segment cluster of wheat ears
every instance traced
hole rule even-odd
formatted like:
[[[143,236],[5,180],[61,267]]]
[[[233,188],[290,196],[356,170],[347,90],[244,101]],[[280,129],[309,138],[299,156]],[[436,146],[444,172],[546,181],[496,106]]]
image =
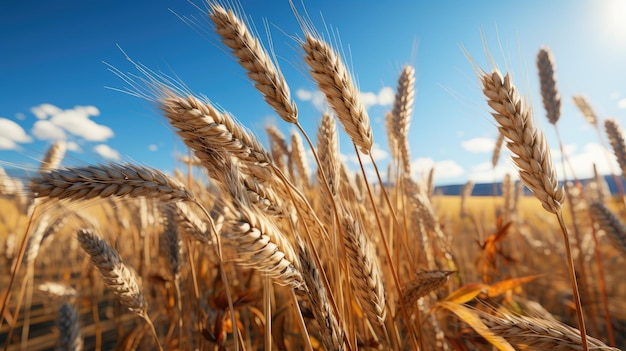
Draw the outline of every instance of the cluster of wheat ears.
[[[65,149],[60,141],[49,150],[37,175],[28,179],[28,190],[20,190],[18,183],[3,174],[0,190],[7,199],[3,221],[6,263],[0,299],[0,332],[6,349],[56,347],[60,350],[111,349],[355,350],[360,349],[427,350],[613,350],[624,345],[626,288],[615,269],[626,260],[626,231],[610,207],[626,211],[623,190],[617,202],[606,193],[604,179],[598,176],[584,187],[576,178],[564,186],[558,182],[545,136],[535,125],[531,109],[518,92],[509,74],[478,69],[479,82],[500,134],[493,158],[494,169],[505,141],[522,181],[545,209],[528,205],[533,215],[522,213],[523,193],[508,174],[502,185],[502,196],[493,196],[493,210],[470,208],[473,182],[464,187],[459,216],[445,212],[433,191],[433,172],[420,181],[412,179],[409,134],[415,91],[414,67],[404,66],[398,80],[395,102],[385,119],[392,161],[384,180],[372,155],[373,135],[369,117],[350,74],[337,51],[304,20],[300,46],[311,75],[331,110],[321,116],[315,144],[299,123],[298,110],[278,65],[236,11],[210,0],[207,13],[219,35],[268,104],[294,130],[289,141],[276,126],[268,126],[270,151],[228,113],[137,63],[140,75],[133,77],[117,72],[130,86],[131,92],[153,101],[193,154],[187,161],[207,173],[210,183],[178,172],[173,176],[142,165],[124,164],[60,167]],[[544,106],[550,122],[556,127],[561,107],[550,50],[542,48],[537,57]],[[39,293],[55,298],[58,314],[56,327],[37,327],[33,305]],[[362,170],[353,174],[340,160],[337,120],[352,142]],[[622,169],[626,173],[626,148],[616,121],[606,120],[606,130]],[[573,98],[587,119],[598,129],[598,119],[584,97]],[[317,168],[314,175],[307,161],[305,143],[312,150]],[[372,179],[362,165],[370,161],[377,178]],[[45,279],[36,292],[32,283],[37,279]]]

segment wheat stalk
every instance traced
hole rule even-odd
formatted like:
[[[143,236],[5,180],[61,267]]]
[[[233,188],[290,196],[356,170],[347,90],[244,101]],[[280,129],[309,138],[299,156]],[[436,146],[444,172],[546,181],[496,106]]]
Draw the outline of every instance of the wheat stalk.
[[[437,289],[447,282],[449,274],[450,275],[456,272],[454,271],[437,270],[429,271],[421,270],[415,274],[415,278],[408,282],[402,289],[402,298],[406,307],[409,308],[414,305],[417,301],[431,292]]]
[[[486,324],[493,333],[504,338],[509,342],[522,349],[545,350],[563,351],[582,350],[589,348],[594,350],[619,351],[618,349],[610,347],[598,340],[589,336],[586,337],[586,344],[583,343],[579,330],[573,328],[554,320],[536,318],[506,314],[493,315],[485,313],[480,313],[481,320]]]
[[[573,100],[576,105],[582,113],[586,120],[596,128],[598,124],[598,120],[597,116],[587,100],[584,96],[580,95],[573,96]]]
[[[626,179],[626,142],[625,144],[622,131],[618,123],[613,119],[605,119],[605,127],[608,138],[618,162],[619,165],[622,171],[622,177]]]
[[[48,150],[45,155],[41,163],[40,167],[39,172],[46,172],[58,168],[65,154],[67,147],[66,141],[60,140],[52,145]]]
[[[382,326],[384,322],[386,314],[385,307],[386,300],[385,295],[385,287],[382,278],[382,274],[379,261],[372,244],[366,236],[362,225],[356,216],[344,209],[341,213],[341,228],[344,245],[350,268],[352,278],[350,281],[353,292],[357,298],[369,320],[376,325]]]
[[[36,197],[44,197],[77,200],[84,200],[99,197],[105,198],[110,196],[125,197],[148,197],[165,201],[194,200],[193,196],[180,182],[158,170],[141,166],[129,164],[111,164],[105,165],[58,169],[42,173],[31,179],[30,189]]]
[[[238,253],[237,262],[242,266],[256,269],[266,274],[278,284],[295,288],[300,288],[304,283],[296,254],[291,245],[282,232],[264,216],[241,204],[236,204],[226,219],[221,234],[227,239],[229,245]]]
[[[344,331],[340,326],[332,308],[329,302],[328,296],[318,268],[313,258],[313,254],[308,246],[298,237],[296,237],[296,249],[306,287],[306,293],[312,306],[311,310],[321,330],[320,338],[326,350],[344,350],[344,344],[342,340],[344,336]]]
[[[79,242],[83,250],[88,254],[93,265],[99,272],[106,285],[117,297],[123,305],[133,312],[141,315],[145,314],[146,308],[146,301],[143,293],[140,289],[139,284],[134,272],[129,269],[124,263],[121,257],[117,251],[108,245],[108,243],[96,235],[92,230],[80,229],[77,236]]]
[[[310,72],[318,87],[324,94],[328,102],[335,112],[344,129],[361,152],[367,155],[371,150],[373,141],[372,132],[368,114],[360,99],[358,90],[354,84],[341,58],[331,46],[320,38],[315,37],[312,33],[306,32],[302,47],[305,53],[305,61],[310,68]]]
[[[247,71],[248,77],[255,82],[255,86],[263,95],[265,100],[278,114],[284,120],[289,123],[296,123],[298,116],[297,107],[290,97],[290,90],[281,72],[264,49],[258,39],[253,36],[243,21],[230,9],[226,9],[216,1],[212,0],[208,2],[212,12],[208,14],[216,27],[216,31],[222,38],[223,43],[232,49],[233,54],[238,58],[239,62]]]
[[[542,131],[535,128],[531,112],[524,104],[513,84],[508,74],[504,77],[495,69],[491,74],[484,73],[481,78],[483,86],[483,92],[487,98],[488,105],[495,111],[491,113],[499,125],[498,129],[507,139],[507,146],[514,154],[513,160],[518,168],[520,177],[524,183],[540,201],[543,207],[548,211],[555,214],[560,211],[564,196],[563,189],[559,186],[555,170],[552,166],[551,154]]]
[[[547,113],[547,118],[551,124],[556,124],[560,116],[561,98],[557,88],[556,82],[555,65],[553,56],[549,48],[541,48],[537,56],[537,65],[539,72],[542,99],[544,107]]]
[[[411,164],[410,160],[408,136],[413,109],[415,90],[415,70],[412,66],[406,65],[403,69],[397,83],[397,90],[392,111],[392,123],[400,158],[402,162],[403,169],[405,174],[411,174]]]

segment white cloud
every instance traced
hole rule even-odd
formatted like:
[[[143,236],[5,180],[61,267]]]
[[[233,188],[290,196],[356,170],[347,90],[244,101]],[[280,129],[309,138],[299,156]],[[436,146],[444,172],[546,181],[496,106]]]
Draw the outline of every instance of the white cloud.
[[[412,163],[413,178],[417,178],[420,176],[426,175],[434,167],[437,180],[455,178],[464,174],[465,170],[455,161],[451,160],[435,161],[430,158],[417,158]]]
[[[32,138],[28,136],[21,126],[15,122],[9,119],[0,117],[0,149],[17,149],[18,147],[17,143],[27,143],[32,142]]]
[[[395,97],[394,89],[390,87],[382,87],[378,93],[370,92],[360,92],[359,95],[361,101],[366,109],[375,106],[388,106],[393,104]],[[296,97],[303,101],[309,101],[320,111],[324,111],[328,109],[325,98],[323,93],[318,90],[314,91],[311,91],[301,88],[296,91]]]
[[[32,113],[41,121],[36,122],[33,128],[33,133],[37,138],[45,140],[64,139],[66,134],[60,135],[64,131],[88,141],[105,141],[114,136],[112,129],[107,126],[99,124],[89,118],[101,114],[96,106],[75,106],[74,108],[63,110],[58,107],[51,104],[42,104],[31,109]]]
[[[15,116],[15,118],[22,121],[26,119],[26,115],[22,113],[16,113]]]
[[[569,144],[564,146],[564,151],[567,156],[573,155],[578,148],[579,147],[575,144]],[[556,147],[558,148],[551,148],[550,152],[554,161],[555,161],[561,158],[562,156],[560,149],[560,148]]]
[[[392,87],[383,87],[378,93],[370,92],[360,92],[360,98],[362,103],[364,104],[365,108],[369,108],[376,105],[383,106],[387,106],[392,105],[395,99],[395,93]]]
[[[626,98],[623,98],[618,100],[617,104],[620,109],[626,109]]]
[[[66,140],[66,135],[63,129],[48,120],[37,120],[30,131],[37,139],[44,140]]]
[[[56,106],[55,106],[51,104],[45,103],[38,106],[36,106],[31,108],[31,112],[39,119],[46,119],[47,117],[55,115],[62,112],[62,110]]]
[[[475,138],[468,140],[461,143],[463,148],[469,152],[478,153],[493,152],[495,145],[495,141],[490,138]]]
[[[305,101],[310,101],[314,106],[318,110],[323,112],[328,109],[323,93],[318,90],[314,91],[310,91],[302,88],[296,91],[296,95],[300,100]]]
[[[588,143],[583,148],[580,153],[572,155],[568,157],[576,175],[580,179],[589,178],[593,176],[593,165],[595,162],[598,172],[601,174],[611,174],[611,165],[613,170],[619,173],[620,168],[612,151],[604,148],[600,145],[596,143]],[[560,161],[554,164],[555,167],[561,179],[562,179],[562,171],[563,167]],[[571,172],[569,166],[566,165],[566,170],[568,173],[568,179],[572,178]]]
[[[0,150],[10,150],[17,149],[18,147],[16,143],[13,140],[3,137],[0,136]]]
[[[119,153],[105,144],[99,144],[94,147],[93,150],[102,157],[108,159],[119,159],[120,157]]]
[[[75,142],[66,142],[67,150],[77,152],[81,152],[82,150],[79,145]]]
[[[617,100],[621,95],[619,91],[615,91],[610,94],[610,99],[615,100]]]
[[[151,144],[148,146],[148,150],[154,152],[158,150],[158,146],[155,144]]]
[[[469,174],[468,179],[477,183],[489,183],[494,181],[501,181],[506,173],[513,175],[513,179],[517,179],[518,172],[512,161],[508,158],[502,162],[499,163],[494,170],[493,166],[491,162],[484,162],[476,165],[472,167]]]

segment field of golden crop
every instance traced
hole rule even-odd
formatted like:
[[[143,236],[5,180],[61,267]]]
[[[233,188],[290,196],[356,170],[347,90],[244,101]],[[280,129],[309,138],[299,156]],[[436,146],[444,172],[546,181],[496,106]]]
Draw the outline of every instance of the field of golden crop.
[[[507,176],[495,196],[471,196],[473,184],[468,182],[461,196],[439,196],[432,176],[412,180],[408,132],[414,96],[414,68],[405,66],[398,81],[395,104],[386,119],[393,166],[381,173],[372,155],[373,136],[369,118],[350,75],[335,48],[306,27],[302,47],[310,73],[333,110],[323,116],[315,136],[302,129],[288,86],[273,60],[234,12],[210,1],[210,16],[218,33],[268,103],[296,131],[287,138],[274,125],[266,128],[271,142],[268,149],[230,115],[139,65],[136,94],[153,101],[192,153],[188,168],[171,175],[142,165],[122,164],[63,167],[64,144],[58,141],[43,158],[40,170],[22,183],[2,173],[0,180],[0,344],[7,350],[155,350],[509,350],[615,350],[626,347],[626,284],[622,270],[626,259],[626,231],[620,221],[626,214],[624,193],[608,194],[605,178],[558,183],[547,144],[508,74],[497,71],[479,73],[480,84],[502,137],[494,153],[494,168],[503,142],[511,151],[525,187]],[[538,55],[543,101],[551,123],[558,123],[560,102],[549,51],[543,48]],[[352,172],[341,163],[338,151],[339,127],[349,136],[361,164],[371,162],[372,172]],[[626,166],[626,151],[619,127],[609,120],[606,128],[619,162]],[[304,145],[314,150],[316,169],[309,169]],[[202,171],[210,181],[191,176],[191,168]],[[581,111],[592,117],[592,111],[580,100]]]

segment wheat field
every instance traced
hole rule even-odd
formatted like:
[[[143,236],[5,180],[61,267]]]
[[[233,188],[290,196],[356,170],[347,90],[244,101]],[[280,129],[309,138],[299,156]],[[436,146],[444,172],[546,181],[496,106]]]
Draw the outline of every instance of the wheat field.
[[[266,126],[270,145],[265,145],[236,118],[207,99],[131,60],[138,74],[131,77],[113,69],[128,86],[128,92],[152,102],[188,148],[187,168],[169,174],[141,164],[117,163],[65,167],[63,142],[57,142],[43,156],[39,171],[27,179],[17,179],[0,172],[0,344],[6,350],[451,350],[617,350],[626,348],[626,283],[621,270],[626,260],[626,198],[622,188],[611,194],[604,177],[558,181],[547,141],[509,72],[477,68],[477,80],[500,136],[493,153],[493,168],[499,163],[502,145],[510,150],[520,181],[508,174],[489,196],[472,196],[473,183],[467,183],[459,197],[438,194],[433,172],[420,179],[412,178],[409,138],[415,92],[415,69],[407,64],[399,74],[394,105],[385,121],[392,161],[390,168],[380,171],[372,154],[374,141],[371,122],[349,69],[337,49],[304,20],[298,45],[311,78],[325,97],[330,110],[318,117],[318,130],[304,130],[289,87],[274,58],[250,30],[238,10],[210,0],[207,15],[223,43],[267,103],[294,132],[286,137],[275,124]],[[542,48],[536,57],[543,105],[548,121],[558,129],[561,101],[556,79],[555,64],[549,48]],[[623,171],[613,176],[619,186],[626,169],[626,148],[620,127],[614,120],[605,120],[606,136]],[[361,165],[369,164],[374,173],[349,170],[339,156],[339,138],[349,137]],[[586,98],[577,95],[573,100],[600,136],[598,119]],[[307,161],[306,148],[313,150],[315,169]],[[206,177],[194,177],[199,169]]]

